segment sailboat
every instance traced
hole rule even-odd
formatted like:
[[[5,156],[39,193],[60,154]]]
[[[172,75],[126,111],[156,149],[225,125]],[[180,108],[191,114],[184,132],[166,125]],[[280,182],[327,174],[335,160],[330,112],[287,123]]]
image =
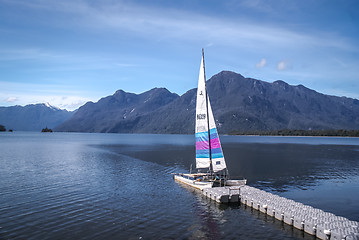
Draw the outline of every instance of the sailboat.
[[[246,179],[236,180],[230,180],[228,171],[222,149],[215,122],[209,98],[207,93],[204,58],[204,51],[202,48],[202,55],[197,92],[195,133],[196,141],[196,165],[197,173],[184,173],[174,174],[174,179],[198,189],[211,188],[217,186],[221,186],[228,185],[232,186],[237,185],[242,185],[246,184]]]

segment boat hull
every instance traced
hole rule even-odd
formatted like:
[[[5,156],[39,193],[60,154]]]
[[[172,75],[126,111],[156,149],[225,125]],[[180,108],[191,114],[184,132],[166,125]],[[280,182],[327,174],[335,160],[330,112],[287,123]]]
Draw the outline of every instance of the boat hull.
[[[188,178],[180,174],[177,174],[173,176],[175,180],[183,183],[190,186],[200,190],[202,190],[206,188],[212,188],[213,184],[213,182],[202,181],[198,181],[191,179]]]

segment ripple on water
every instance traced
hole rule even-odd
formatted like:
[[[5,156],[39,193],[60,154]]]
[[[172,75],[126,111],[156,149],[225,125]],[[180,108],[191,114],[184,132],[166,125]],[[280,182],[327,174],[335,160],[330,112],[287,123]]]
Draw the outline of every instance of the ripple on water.
[[[107,148],[102,143],[106,135],[100,135],[101,142],[96,145],[96,135],[71,135],[72,141],[64,134],[38,138],[30,138],[2,143],[4,148],[0,154],[0,238],[7,239],[140,239],[164,239],[237,239],[240,235],[241,239],[305,239],[309,237],[298,231],[291,229],[275,220],[241,205],[223,206],[207,199],[197,192],[174,182],[170,173],[184,171],[192,164],[193,154],[193,147],[186,144],[155,146],[141,142],[141,146],[135,145],[135,137],[131,136],[133,147],[124,150],[124,143],[116,145],[116,135],[109,135],[114,142]],[[309,146],[265,144],[237,144],[225,146],[225,153],[234,175],[244,175],[261,189],[273,191],[284,190],[280,194],[311,203],[317,201],[326,207],[346,213],[357,206],[355,202],[346,209],[336,207],[335,203],[326,202],[314,193],[325,195],[331,187],[339,186],[347,195],[358,187],[352,181],[358,177],[359,164],[357,151],[347,146],[330,146],[331,154],[323,156],[323,147],[317,145],[313,147]],[[334,201],[341,201],[346,198],[331,198]],[[246,157],[245,161],[237,156]],[[123,138],[127,135],[117,135]],[[93,146],[87,146],[89,141]],[[341,203],[342,207],[349,206]],[[56,138],[56,142],[49,139]],[[350,199],[357,199],[353,195]]]

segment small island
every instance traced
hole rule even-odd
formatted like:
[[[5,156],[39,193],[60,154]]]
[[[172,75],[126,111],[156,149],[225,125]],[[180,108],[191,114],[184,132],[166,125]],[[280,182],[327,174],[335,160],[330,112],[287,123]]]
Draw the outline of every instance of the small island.
[[[2,131],[6,131],[6,130],[5,126],[1,125],[0,126],[0,133]]]
[[[44,128],[40,131],[43,132],[53,132],[53,130],[46,127],[47,128]]]

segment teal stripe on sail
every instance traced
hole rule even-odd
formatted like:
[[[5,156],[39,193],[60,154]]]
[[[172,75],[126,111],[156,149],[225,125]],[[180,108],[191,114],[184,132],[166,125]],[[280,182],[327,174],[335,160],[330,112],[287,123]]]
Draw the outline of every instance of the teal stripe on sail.
[[[212,159],[219,158],[223,158],[224,157],[222,152],[218,153],[213,153],[211,154],[212,158]]]
[[[203,141],[208,141],[208,131],[204,131],[206,132],[200,132],[195,134],[196,140],[196,142]],[[218,137],[218,135],[217,130],[218,129],[214,128],[210,130],[210,138],[213,139],[219,138]]]
[[[196,154],[196,158],[209,158],[209,154]]]

